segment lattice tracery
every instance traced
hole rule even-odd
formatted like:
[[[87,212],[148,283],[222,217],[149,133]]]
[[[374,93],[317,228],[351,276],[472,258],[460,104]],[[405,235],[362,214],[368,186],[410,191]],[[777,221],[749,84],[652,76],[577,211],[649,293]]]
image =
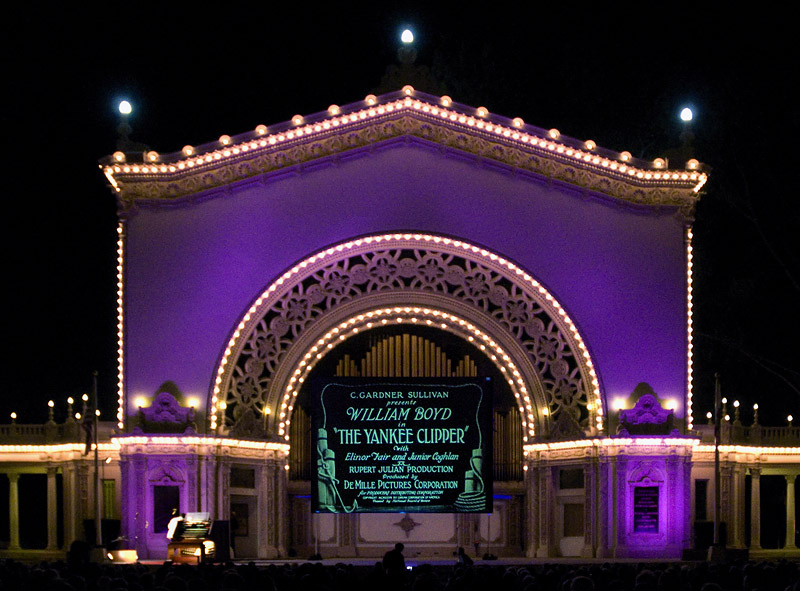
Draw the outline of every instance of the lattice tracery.
[[[267,397],[275,372],[292,343],[321,316],[358,297],[387,291],[409,293],[408,302],[414,302],[413,292],[442,294],[466,304],[493,318],[505,328],[525,350],[543,385],[550,415],[557,419],[563,413],[585,429],[589,427],[588,392],[574,344],[548,311],[541,295],[489,265],[464,255],[421,245],[428,248],[387,248],[352,254],[346,252],[327,263],[298,276],[298,281],[258,311],[260,316],[245,335],[237,357],[232,362],[228,384],[224,395],[225,425],[236,430],[251,424],[253,416],[261,416],[267,404]]]

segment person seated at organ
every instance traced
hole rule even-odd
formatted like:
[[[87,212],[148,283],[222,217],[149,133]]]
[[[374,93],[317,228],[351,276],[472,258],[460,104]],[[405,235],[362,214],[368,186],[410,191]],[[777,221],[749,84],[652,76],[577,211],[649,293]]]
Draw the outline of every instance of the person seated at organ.
[[[183,537],[184,527],[184,523],[185,514],[179,513],[177,508],[173,508],[172,513],[172,517],[168,523],[166,538],[173,541],[180,541]]]

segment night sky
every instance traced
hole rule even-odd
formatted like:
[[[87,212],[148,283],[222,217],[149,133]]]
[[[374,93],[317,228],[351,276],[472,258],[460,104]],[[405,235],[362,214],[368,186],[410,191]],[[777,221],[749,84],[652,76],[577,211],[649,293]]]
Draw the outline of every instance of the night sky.
[[[694,156],[711,167],[711,179],[697,209],[695,228],[695,412],[699,420],[711,406],[714,372],[720,372],[725,396],[742,401],[742,419],[749,425],[753,401],[759,403],[762,423],[782,424],[790,411],[800,418],[800,346],[795,335],[800,325],[800,199],[796,180],[800,102],[796,92],[798,53],[789,21],[781,16],[700,12],[669,4],[658,12],[634,14],[635,4],[584,13],[576,4],[560,10],[507,8],[490,2],[477,14],[451,3],[439,9],[394,2],[395,8],[337,6],[314,11],[300,4],[276,11],[262,5],[233,3],[207,11],[198,4],[112,4],[99,11],[33,2],[8,13],[0,26],[3,61],[2,121],[5,214],[3,218],[4,298],[2,330],[5,349],[0,397],[0,423],[16,410],[20,422],[42,422],[47,416],[46,400],[55,399],[57,420],[65,414],[65,399],[90,389],[92,370],[99,370],[100,406],[106,418],[113,416],[115,401],[115,200],[98,168],[98,159],[116,150],[117,102],[124,97],[133,103],[132,138],[163,154],[283,120],[356,101],[378,90],[389,65],[395,64],[400,32],[407,25],[417,34],[418,64],[428,68],[436,88],[417,88],[511,117],[650,160],[680,147],[680,108],[693,107]]]

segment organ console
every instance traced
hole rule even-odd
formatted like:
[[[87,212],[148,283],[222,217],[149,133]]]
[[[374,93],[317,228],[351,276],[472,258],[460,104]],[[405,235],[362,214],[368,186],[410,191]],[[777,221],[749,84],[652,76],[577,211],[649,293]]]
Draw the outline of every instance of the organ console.
[[[213,560],[216,555],[216,548],[215,543],[211,538],[211,533],[213,521],[209,519],[209,512],[197,512],[195,513],[186,513],[182,519],[178,519],[174,522],[175,527],[169,526],[172,536],[168,545],[168,555],[167,559],[175,563],[200,564],[201,562]]]

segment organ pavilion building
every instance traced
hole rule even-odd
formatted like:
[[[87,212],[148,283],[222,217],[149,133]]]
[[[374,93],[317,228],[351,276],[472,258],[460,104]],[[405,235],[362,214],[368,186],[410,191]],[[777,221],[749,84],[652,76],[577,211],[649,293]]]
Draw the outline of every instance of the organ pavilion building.
[[[699,425],[692,406],[692,215],[708,176],[698,162],[643,161],[504,116],[408,88],[305,116],[169,154],[113,154],[101,167],[118,201],[118,413],[99,441],[103,525],[141,558],[162,559],[167,555],[166,527],[172,510],[209,513],[216,524],[230,525],[237,558],[380,556],[399,539],[410,556],[450,559],[456,546],[503,557],[677,557],[707,540],[714,499],[713,447],[706,424]],[[492,447],[493,495],[485,513],[312,513],[312,478],[319,462],[312,436],[312,383],[316,378],[492,378]],[[5,425],[0,431],[0,502],[9,502],[8,519],[0,521],[5,556],[59,554],[76,539],[91,539],[93,468],[76,421],[59,425]],[[780,477],[792,508],[800,450],[793,430],[742,426],[737,410],[723,429],[721,496],[728,547],[761,551],[761,529],[760,480]],[[771,547],[795,551],[794,511],[783,508],[786,526]],[[32,495],[47,506],[46,521],[34,522],[20,507]],[[26,541],[26,518],[42,535]]]

